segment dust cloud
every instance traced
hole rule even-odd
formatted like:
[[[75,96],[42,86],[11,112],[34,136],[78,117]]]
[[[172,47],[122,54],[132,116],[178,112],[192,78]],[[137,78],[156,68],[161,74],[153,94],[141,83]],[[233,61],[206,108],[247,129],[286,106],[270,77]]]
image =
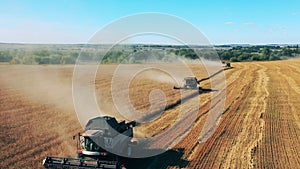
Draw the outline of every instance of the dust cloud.
[[[68,111],[74,111],[72,99],[72,83],[71,78],[73,67],[71,66],[67,66],[49,65],[45,66],[31,65],[5,65],[1,66],[1,70],[2,68],[0,75],[1,83],[9,88],[16,90],[23,95],[30,101],[44,105],[50,105],[63,110]]]

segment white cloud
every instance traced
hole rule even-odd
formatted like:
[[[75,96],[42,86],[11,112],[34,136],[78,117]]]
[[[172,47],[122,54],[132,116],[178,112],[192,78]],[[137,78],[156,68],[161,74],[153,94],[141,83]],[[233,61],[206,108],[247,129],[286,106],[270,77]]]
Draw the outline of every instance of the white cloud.
[[[277,33],[288,34],[287,28],[288,29],[286,26],[276,26],[278,27],[273,27],[268,30],[267,32],[272,34],[273,33]]]
[[[231,32],[236,33],[240,32],[240,29],[235,29],[231,30]]]
[[[248,26],[252,26],[257,25],[255,23],[251,22],[245,22],[244,25]]]
[[[231,21],[229,21],[224,23],[227,25],[233,25],[235,23]]]
[[[292,12],[291,15],[295,16],[299,14],[298,12]]]

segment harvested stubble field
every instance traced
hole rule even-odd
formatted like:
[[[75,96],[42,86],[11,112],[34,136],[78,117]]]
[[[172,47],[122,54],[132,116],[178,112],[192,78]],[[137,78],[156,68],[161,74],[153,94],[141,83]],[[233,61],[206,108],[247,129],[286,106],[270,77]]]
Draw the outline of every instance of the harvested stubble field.
[[[180,92],[172,90],[174,83],[145,76],[137,76],[130,85],[129,94],[131,103],[140,111],[146,111],[151,105],[147,97],[153,88],[158,88],[165,92],[167,109],[163,114],[154,121],[139,125],[136,130],[136,137],[149,137],[161,132],[172,125],[181,107],[194,104],[193,99],[200,98],[199,109],[194,125],[184,138],[174,148],[159,156],[145,159],[134,159],[128,167],[137,168],[299,168],[300,162],[300,60],[290,60],[288,61],[237,63],[233,63],[234,68],[225,71],[227,88],[226,89],[226,103],[215,132],[204,143],[198,143],[198,138],[210,107],[210,100],[211,93],[204,93],[190,98],[181,104],[177,102],[180,98]],[[48,155],[75,157],[76,141],[71,140],[73,135],[82,130],[72,104],[72,80],[73,66],[61,66],[55,65],[40,66],[10,65],[0,65],[0,114],[1,118],[0,125],[1,130],[0,139],[0,168],[42,168],[41,163],[43,158]],[[97,98],[101,109],[111,115],[118,116],[113,105],[113,101],[110,95],[110,83],[115,65],[107,65],[97,74],[96,83]],[[207,77],[204,69],[191,65],[196,76],[201,79]],[[202,87],[210,88],[209,80],[201,82]],[[120,85],[120,94],[125,90]],[[144,113],[141,118],[147,117]],[[174,65],[175,70],[179,69]]]

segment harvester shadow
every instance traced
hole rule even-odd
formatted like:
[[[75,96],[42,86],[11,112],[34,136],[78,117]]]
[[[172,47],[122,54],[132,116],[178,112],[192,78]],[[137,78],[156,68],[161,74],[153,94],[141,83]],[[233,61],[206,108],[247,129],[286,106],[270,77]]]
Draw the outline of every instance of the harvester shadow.
[[[165,169],[171,167],[177,167],[182,168],[187,167],[187,166],[190,162],[190,161],[183,159],[182,158],[182,157],[184,153],[184,149],[183,148],[180,148],[176,149],[172,149],[165,152],[161,154],[155,156],[144,158],[128,158],[124,159],[125,166],[129,169],[144,168],[163,169]],[[146,150],[149,151],[162,151],[160,150]]]
[[[191,99],[201,94],[212,92],[215,92],[219,90],[217,90],[202,88],[200,87],[198,91],[198,92],[193,93],[181,99],[180,99],[173,103],[168,105],[163,109],[153,112],[148,115],[146,115],[140,120],[145,121],[150,121],[154,119],[164,112],[165,111],[172,109],[184,103],[190,99]],[[204,78],[196,81],[199,83],[212,78],[217,75],[226,70],[232,69],[235,67],[226,67],[218,71],[212,75],[206,78]],[[192,90],[190,89],[185,89],[188,90]],[[136,124],[139,125],[139,123]]]
[[[182,104],[191,99],[198,96],[198,95],[211,92],[215,92],[219,90],[208,89],[202,88],[197,92],[195,92],[179,100],[178,100],[174,103],[167,105],[164,110],[167,111],[165,110],[173,109],[175,107],[180,105],[181,104]]]
[[[150,114],[145,116],[140,120],[145,121],[149,121],[153,120],[154,117],[157,117],[165,111],[170,110],[182,104],[183,104],[189,100],[200,95],[201,94],[213,92],[219,91],[218,90],[202,88],[201,88],[197,91],[199,92],[195,92],[183,98],[178,100],[175,102],[168,105],[163,109],[153,112]],[[136,124],[139,125],[139,123]]]

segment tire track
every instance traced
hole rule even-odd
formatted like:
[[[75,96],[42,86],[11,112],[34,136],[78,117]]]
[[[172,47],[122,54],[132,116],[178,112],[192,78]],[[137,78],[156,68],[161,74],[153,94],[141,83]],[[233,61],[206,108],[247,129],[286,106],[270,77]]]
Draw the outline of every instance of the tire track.
[[[213,148],[219,149],[218,148],[212,140],[218,140],[219,137],[223,137],[224,134],[224,127],[225,127],[221,121],[218,128],[215,132],[205,143],[201,144],[196,144],[195,146],[195,141],[193,145],[194,145],[193,148],[187,158],[192,161],[190,167],[193,168],[197,166],[206,168],[213,167],[209,165],[211,165],[215,163],[211,161],[211,162],[205,161],[209,159],[211,160],[213,159],[217,161],[219,160],[215,158],[218,153],[211,153],[213,154],[209,153],[213,151],[209,150]],[[203,123],[203,121],[201,125],[201,121],[198,121],[191,133],[189,138],[188,136],[186,140],[191,140],[198,141],[192,138],[199,135],[198,134],[201,130]],[[242,73],[243,74],[247,73],[247,68],[243,68],[241,72],[241,70],[234,72],[232,77],[240,77]],[[233,88],[234,84],[234,81],[231,81],[227,88],[229,88],[226,90],[231,93],[229,89]],[[227,118],[228,114],[226,113],[226,114],[222,119],[222,121]],[[186,145],[183,140],[182,147]],[[240,95],[235,99],[241,99]],[[214,157],[208,157],[214,154]],[[243,88],[245,89],[241,91],[243,91],[247,88]],[[207,106],[206,110],[209,108]],[[224,112],[224,113],[228,111],[230,110],[228,110]],[[182,145],[178,145],[179,147]],[[219,128],[223,128],[223,129],[221,129]]]
[[[294,114],[299,114],[298,110],[292,107],[297,107],[298,103],[296,100],[299,98],[299,94],[296,88],[298,85],[294,83],[294,78],[299,77],[297,73],[288,66],[285,65],[291,65],[291,61],[285,61],[283,62],[276,62],[264,63],[268,68],[267,76],[271,77],[270,78],[270,82],[268,88],[270,95],[268,100],[267,109],[265,116],[263,117],[265,121],[265,133],[263,133],[263,139],[261,145],[259,145],[257,151],[259,160],[260,160],[258,168],[299,168],[299,152],[298,154],[300,148],[299,143],[300,142],[299,137],[299,130],[298,119],[295,118]],[[284,63],[285,66],[281,65]]]
[[[247,97],[245,103],[241,105],[241,109],[235,113],[244,113],[243,122],[239,125],[244,126],[238,134],[236,141],[236,145],[232,146],[231,151],[227,154],[227,158],[224,162],[224,168],[240,167],[248,165],[248,168],[254,168],[255,164],[254,155],[257,147],[262,138],[262,133],[264,129],[264,122],[261,118],[262,114],[266,111],[266,100],[268,96],[268,92],[266,88],[268,81],[266,77],[266,72],[265,74],[266,69],[265,67],[259,66],[260,67],[258,71],[254,69],[253,71],[257,72],[254,76],[256,78],[252,85],[255,87],[250,89],[251,91]],[[236,158],[236,154],[240,154],[240,158]]]

